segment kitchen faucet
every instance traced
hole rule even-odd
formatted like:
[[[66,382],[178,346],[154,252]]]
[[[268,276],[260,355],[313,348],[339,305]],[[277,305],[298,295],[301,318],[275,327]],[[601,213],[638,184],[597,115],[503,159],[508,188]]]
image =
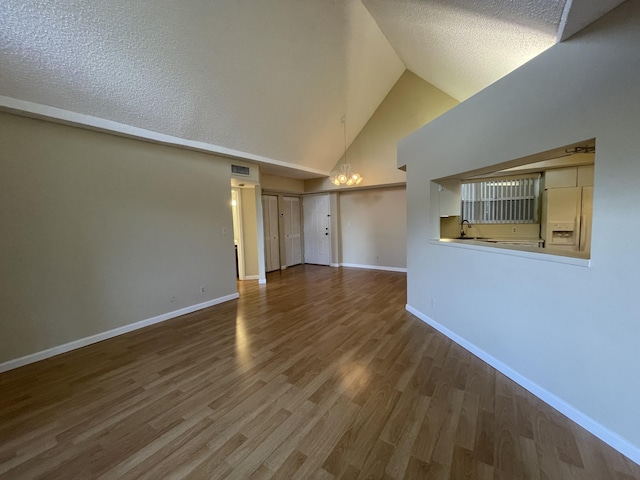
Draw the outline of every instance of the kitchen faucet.
[[[469,229],[473,227],[472,226],[470,222],[468,220],[464,219],[461,222],[461,226],[460,237],[462,238],[466,236],[464,230],[464,224],[467,223]]]

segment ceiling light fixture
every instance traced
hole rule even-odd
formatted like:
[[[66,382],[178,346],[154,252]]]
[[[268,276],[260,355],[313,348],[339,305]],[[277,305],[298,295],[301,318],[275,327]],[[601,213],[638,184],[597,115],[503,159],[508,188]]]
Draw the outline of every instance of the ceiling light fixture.
[[[340,166],[340,171],[331,171],[330,180],[336,186],[344,185],[351,186],[360,184],[364,178],[360,174],[352,172],[351,166],[347,161],[347,148],[346,125],[346,116],[341,117],[341,123],[343,124],[344,138],[344,161]]]

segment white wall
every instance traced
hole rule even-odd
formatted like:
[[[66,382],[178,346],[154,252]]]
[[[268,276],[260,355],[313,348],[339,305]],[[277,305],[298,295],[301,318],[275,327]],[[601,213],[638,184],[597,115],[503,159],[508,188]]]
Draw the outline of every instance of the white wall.
[[[640,236],[640,152],[638,140],[640,96],[640,3],[630,0],[565,43],[559,44],[421,129],[400,143],[399,156],[407,163],[408,215],[408,304],[421,314],[434,320],[543,391],[601,437],[640,463],[640,291],[638,279],[640,256],[636,241]],[[437,197],[430,188],[430,180],[522,157],[593,137],[597,141],[591,266],[586,267],[427,243],[438,236]]]
[[[0,309],[0,363],[184,308],[236,293],[228,160],[210,155],[138,141],[4,113],[0,113]]]
[[[392,187],[341,192],[339,198],[340,243],[341,263],[348,264],[398,268],[402,269],[406,268],[406,198],[404,187]]]

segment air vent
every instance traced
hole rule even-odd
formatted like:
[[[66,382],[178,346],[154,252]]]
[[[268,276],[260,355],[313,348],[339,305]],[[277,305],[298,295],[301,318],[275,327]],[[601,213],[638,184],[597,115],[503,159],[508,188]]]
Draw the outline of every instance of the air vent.
[[[232,174],[246,176],[250,176],[250,168],[246,166],[235,165],[233,164],[232,163],[231,168]]]

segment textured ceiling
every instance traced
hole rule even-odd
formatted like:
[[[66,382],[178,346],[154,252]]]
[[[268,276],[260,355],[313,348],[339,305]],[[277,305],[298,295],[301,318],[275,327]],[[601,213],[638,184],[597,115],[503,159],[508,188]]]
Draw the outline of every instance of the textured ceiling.
[[[211,146],[211,151],[234,151],[247,158],[261,158],[267,164],[276,163],[266,171],[303,178],[331,170],[344,150],[341,116],[347,115],[348,143],[356,136],[406,68],[461,101],[502,77],[553,44],[566,22],[575,31],[604,10],[599,0],[573,0],[571,9],[581,15],[562,17],[565,0],[229,0],[202,1],[148,0],[0,0],[0,98],[18,99],[115,122]],[[620,0],[603,0],[611,8]],[[294,176],[287,167],[301,168]]]
[[[616,7],[625,1],[623,0],[567,0],[564,14],[558,35],[558,40],[563,41],[569,38],[576,33]]]
[[[554,44],[566,0],[362,0],[408,69],[459,101],[466,99],[526,62]]]
[[[0,0],[0,95],[65,109],[191,140],[200,141],[285,162],[329,171],[340,156],[344,145],[341,117],[347,115],[350,140],[356,135],[405,69],[379,28],[359,0],[338,1],[262,0],[224,0],[191,2],[110,0],[101,3],[90,0]]]

